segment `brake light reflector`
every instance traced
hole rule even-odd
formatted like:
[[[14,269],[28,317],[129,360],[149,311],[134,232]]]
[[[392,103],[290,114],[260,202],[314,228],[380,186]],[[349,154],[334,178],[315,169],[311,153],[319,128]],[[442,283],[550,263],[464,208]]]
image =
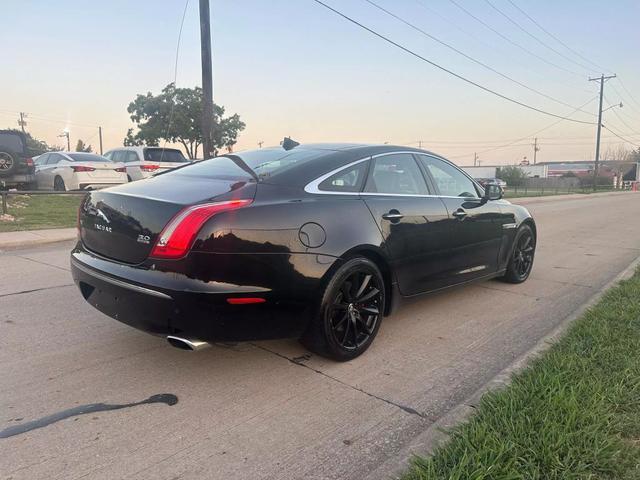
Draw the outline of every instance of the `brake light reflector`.
[[[139,166],[142,171],[148,172],[151,172],[157,170],[159,167],[159,165],[153,164],[144,164]]]
[[[151,257],[169,259],[177,259],[183,257],[190,249],[197,234],[204,223],[216,214],[223,212],[240,208],[248,205],[253,201],[248,199],[242,200],[233,200],[221,202],[196,205],[188,207],[181,211],[166,225],[161,234],[150,255]]]
[[[95,169],[94,167],[82,166],[71,166],[74,172],[88,172],[95,171]]]
[[[257,297],[239,297],[235,298],[226,298],[227,303],[234,305],[242,305],[251,304],[264,303],[267,301],[263,298]]]

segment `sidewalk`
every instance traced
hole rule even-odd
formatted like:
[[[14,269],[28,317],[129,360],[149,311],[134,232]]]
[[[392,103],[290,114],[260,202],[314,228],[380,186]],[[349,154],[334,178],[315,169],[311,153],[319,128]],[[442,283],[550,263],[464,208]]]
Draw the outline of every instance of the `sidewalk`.
[[[505,200],[515,204],[525,204],[542,203],[559,200],[566,200],[587,199],[597,197],[601,197],[621,195],[630,194],[639,192],[623,191],[619,191],[617,192],[608,192],[584,194],[579,193],[573,194],[546,195],[544,196],[533,196],[517,197],[505,198]]]
[[[26,231],[6,232],[0,233],[0,250],[26,247],[64,241],[76,239],[77,235],[77,228],[61,228],[59,229],[47,229]]]

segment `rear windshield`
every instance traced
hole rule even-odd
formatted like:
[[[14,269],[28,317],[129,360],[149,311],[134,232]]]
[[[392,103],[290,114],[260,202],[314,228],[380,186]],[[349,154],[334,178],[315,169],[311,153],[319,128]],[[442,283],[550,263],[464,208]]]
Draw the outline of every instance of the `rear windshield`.
[[[0,133],[0,148],[8,149],[14,152],[23,153],[24,151],[24,147],[21,136],[17,134],[5,133]]]
[[[66,155],[74,161],[83,162],[110,162],[110,160],[105,157],[99,155],[87,153],[67,153]]]
[[[239,178],[252,177],[251,172],[247,171],[246,167],[255,173],[260,181],[283,172],[295,166],[303,164],[322,155],[322,151],[304,149],[291,151],[287,151],[280,148],[268,149],[264,149],[242,152],[235,154],[229,154],[198,162],[170,173],[170,174],[234,179]]]
[[[157,148],[144,148],[144,160],[149,161],[157,162],[180,163],[188,162],[180,150],[175,149]]]

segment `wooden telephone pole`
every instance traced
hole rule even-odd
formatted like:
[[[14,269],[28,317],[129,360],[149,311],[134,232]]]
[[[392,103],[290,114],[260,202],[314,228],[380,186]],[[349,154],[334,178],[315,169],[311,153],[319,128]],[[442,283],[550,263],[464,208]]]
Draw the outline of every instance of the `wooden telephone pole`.
[[[213,138],[213,117],[214,113],[213,104],[213,89],[212,66],[211,40],[210,25],[210,13],[209,0],[199,0],[201,46],[201,52],[203,103],[202,125],[203,143],[203,158],[208,159],[214,157]]]

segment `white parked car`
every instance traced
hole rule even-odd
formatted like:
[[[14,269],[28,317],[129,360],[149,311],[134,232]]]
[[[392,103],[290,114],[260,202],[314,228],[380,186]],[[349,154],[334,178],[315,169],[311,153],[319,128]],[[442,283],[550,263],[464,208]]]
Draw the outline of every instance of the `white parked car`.
[[[35,174],[38,189],[62,191],[93,189],[121,184],[127,182],[125,166],[111,161],[104,157],[96,154],[80,152],[50,152],[42,155],[37,158]]]
[[[177,167],[185,165],[191,161],[187,160],[180,150],[171,148],[153,147],[124,147],[111,150],[105,153],[105,157],[117,163],[124,162],[129,181],[133,181],[147,178],[157,173],[160,173]]]

